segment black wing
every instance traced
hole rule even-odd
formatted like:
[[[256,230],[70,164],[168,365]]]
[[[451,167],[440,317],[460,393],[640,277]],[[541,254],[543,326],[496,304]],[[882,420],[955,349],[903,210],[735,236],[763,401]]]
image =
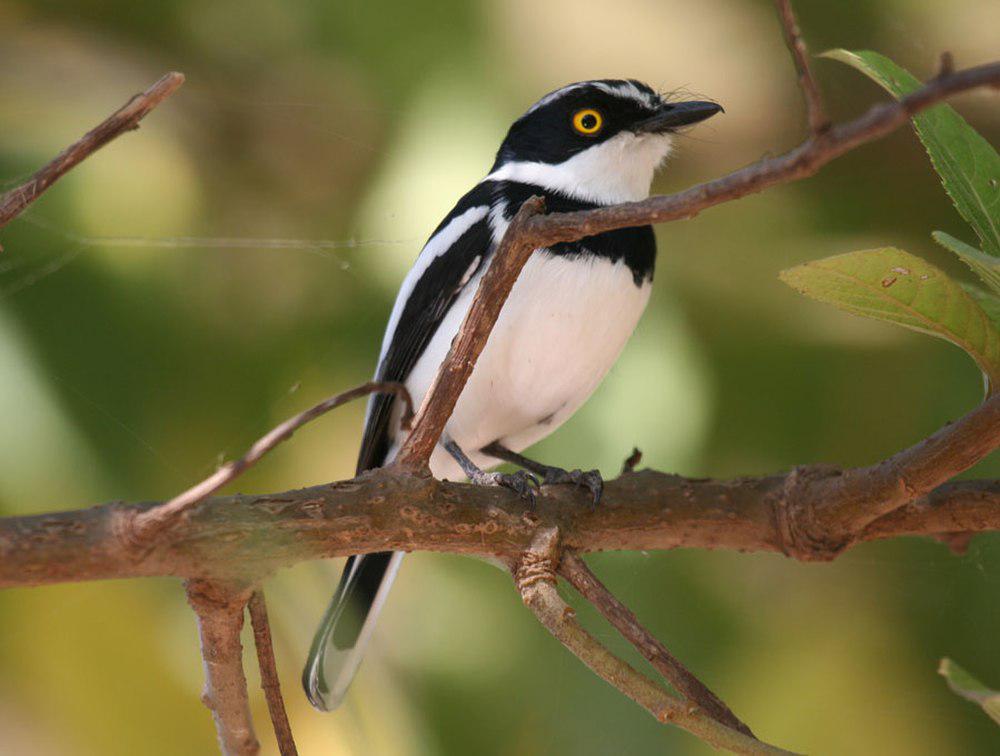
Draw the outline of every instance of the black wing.
[[[410,292],[392,333],[385,336],[390,341],[376,373],[376,381],[405,381],[450,308],[468,282],[485,263],[494,246],[489,219],[488,210],[492,197],[492,182],[483,182],[463,197],[430,237],[435,238],[453,219],[475,207],[486,207],[487,213],[470,227],[449,247],[432,260]],[[371,399],[357,465],[357,473],[381,466],[391,446],[390,423],[395,397],[389,394],[375,394]]]

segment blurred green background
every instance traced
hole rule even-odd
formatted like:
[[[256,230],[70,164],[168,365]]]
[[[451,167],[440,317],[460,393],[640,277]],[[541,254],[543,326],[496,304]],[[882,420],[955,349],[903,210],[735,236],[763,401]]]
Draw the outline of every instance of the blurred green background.
[[[484,175],[508,124],[543,93],[572,80],[627,76],[715,98],[728,112],[683,137],[656,189],[676,190],[790,147],[803,135],[803,108],[771,5],[763,0],[617,0],[214,1],[0,0],[0,189],[11,187],[167,69],[185,71],[189,82],[142,126],[80,166],[0,236],[0,513],[10,515],[172,495],[200,478],[291,413],[370,376],[395,289],[428,233],[461,193]],[[644,465],[690,475],[728,476],[770,472],[809,462],[867,464],[919,439],[979,401],[982,385],[972,362],[949,344],[855,318],[798,297],[775,277],[784,266],[836,253],[888,244],[902,247],[969,278],[928,236],[939,228],[971,241],[911,131],[903,131],[838,160],[813,180],[772,190],[658,229],[660,255],[652,307],[616,368],[581,413],[535,451],[540,459],[615,474],[634,443],[645,451]],[[1000,732],[980,711],[949,693],[934,668],[947,653],[987,682],[1000,685],[1000,538],[980,535],[963,558],[930,541],[903,541],[858,547],[830,565],[803,565],[775,556],[683,552],[597,555],[590,562],[624,600],[763,737],[791,749],[818,754],[963,754],[1000,752]],[[499,570],[465,558],[418,554],[407,559],[370,653],[345,708],[330,716],[311,711],[298,687],[299,667],[340,565],[309,563],[280,574],[267,585],[278,659],[293,726],[303,754],[700,754],[709,750],[685,734],[665,728],[589,673],[541,630]],[[211,719],[198,700],[202,678],[194,621],[176,581],[164,579],[61,586],[0,592],[0,753],[32,754],[209,754],[215,747]],[[964,66],[996,58],[1000,4],[983,0],[796,3],[811,49],[873,47],[927,78],[945,48]],[[308,427],[239,482],[239,491],[282,490],[351,475],[364,408],[358,402]],[[815,63],[835,116],[847,117],[885,96],[861,75],[829,60]],[[997,99],[972,93],[955,104],[995,145],[1000,139]],[[275,751],[253,664],[247,665],[264,752]],[[585,609],[582,617],[618,650],[627,649]],[[996,459],[972,474],[997,475]]]

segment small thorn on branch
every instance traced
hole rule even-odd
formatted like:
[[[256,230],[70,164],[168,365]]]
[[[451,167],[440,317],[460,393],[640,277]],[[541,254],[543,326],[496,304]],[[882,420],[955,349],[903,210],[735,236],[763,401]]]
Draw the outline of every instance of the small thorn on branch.
[[[637,447],[633,447],[633,449],[629,456],[624,461],[621,470],[621,475],[634,472],[637,465],[641,462],[643,455],[642,451]]]
[[[965,556],[973,538],[976,534],[975,532],[954,532],[952,533],[944,533],[934,534],[932,537],[948,547],[952,554],[959,556]]]
[[[952,75],[955,71],[953,54],[949,51],[945,51],[941,53],[938,73],[936,78],[940,78]]]

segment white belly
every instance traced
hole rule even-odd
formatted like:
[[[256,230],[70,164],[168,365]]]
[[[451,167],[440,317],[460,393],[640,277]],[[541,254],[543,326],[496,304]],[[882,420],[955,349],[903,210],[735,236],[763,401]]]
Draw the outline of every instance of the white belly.
[[[633,331],[647,303],[651,288],[649,281],[637,287],[628,266],[597,257],[570,259],[535,253],[524,267],[444,431],[480,466],[487,468],[499,463],[478,450],[496,440],[517,452],[552,433],[583,404],[611,368]],[[440,326],[406,382],[415,403],[419,407],[468,310],[479,281],[471,281]],[[459,467],[439,444],[429,462],[434,476],[453,480],[465,478]]]

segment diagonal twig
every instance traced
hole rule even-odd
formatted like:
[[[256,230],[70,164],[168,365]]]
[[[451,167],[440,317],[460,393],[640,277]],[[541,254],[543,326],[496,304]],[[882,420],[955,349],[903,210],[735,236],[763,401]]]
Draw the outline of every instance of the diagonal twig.
[[[806,106],[809,125],[813,135],[817,137],[829,128],[830,122],[826,115],[820,90],[811,68],[807,46],[803,38],[790,0],[774,0],[782,25],[784,38],[795,64]]]
[[[641,625],[635,615],[604,586],[582,559],[570,552],[563,552],[558,570],[581,595],[597,608],[602,614],[667,680],[685,698],[702,709],[715,720],[750,737],[755,737],[749,727],[735,716],[729,707],[680,662],[663,644]]]
[[[135,516],[127,526],[127,538],[136,545],[141,545],[178,520],[184,512],[232,481],[255,464],[278,445],[292,436],[297,429],[328,412],[358,398],[374,393],[392,393],[403,399],[405,406],[402,422],[405,428],[412,415],[412,401],[405,386],[399,383],[371,381],[329,398],[281,423],[255,442],[243,456],[222,466],[214,473],[199,483],[159,506]]]
[[[762,742],[751,736],[722,724],[700,709],[667,693],[642,674],[613,654],[588,633],[575,619],[575,613],[560,597],[555,586],[555,566],[558,559],[558,532],[554,527],[539,530],[532,544],[512,570],[519,591],[525,604],[548,631],[599,676],[644,708],[660,722],[677,726],[718,748],[742,754],[785,754],[789,752]]]
[[[248,604],[261,678],[261,684],[265,697],[279,750],[280,756],[297,756],[297,751],[284,703],[277,671],[264,592],[259,586],[252,594]]]
[[[536,247],[522,232],[530,219],[544,210],[544,201],[539,197],[532,197],[524,202],[511,221],[477,290],[469,310],[421,406],[410,433],[396,457],[393,466],[398,469],[411,472],[424,468],[485,345],[502,308],[522,269]]]
[[[185,75],[177,72],[171,72],[166,74],[146,90],[130,99],[126,104],[36,172],[28,181],[0,195],[0,229],[7,224],[67,172],[100,148],[127,131],[134,130],[145,116],[183,84]]]

